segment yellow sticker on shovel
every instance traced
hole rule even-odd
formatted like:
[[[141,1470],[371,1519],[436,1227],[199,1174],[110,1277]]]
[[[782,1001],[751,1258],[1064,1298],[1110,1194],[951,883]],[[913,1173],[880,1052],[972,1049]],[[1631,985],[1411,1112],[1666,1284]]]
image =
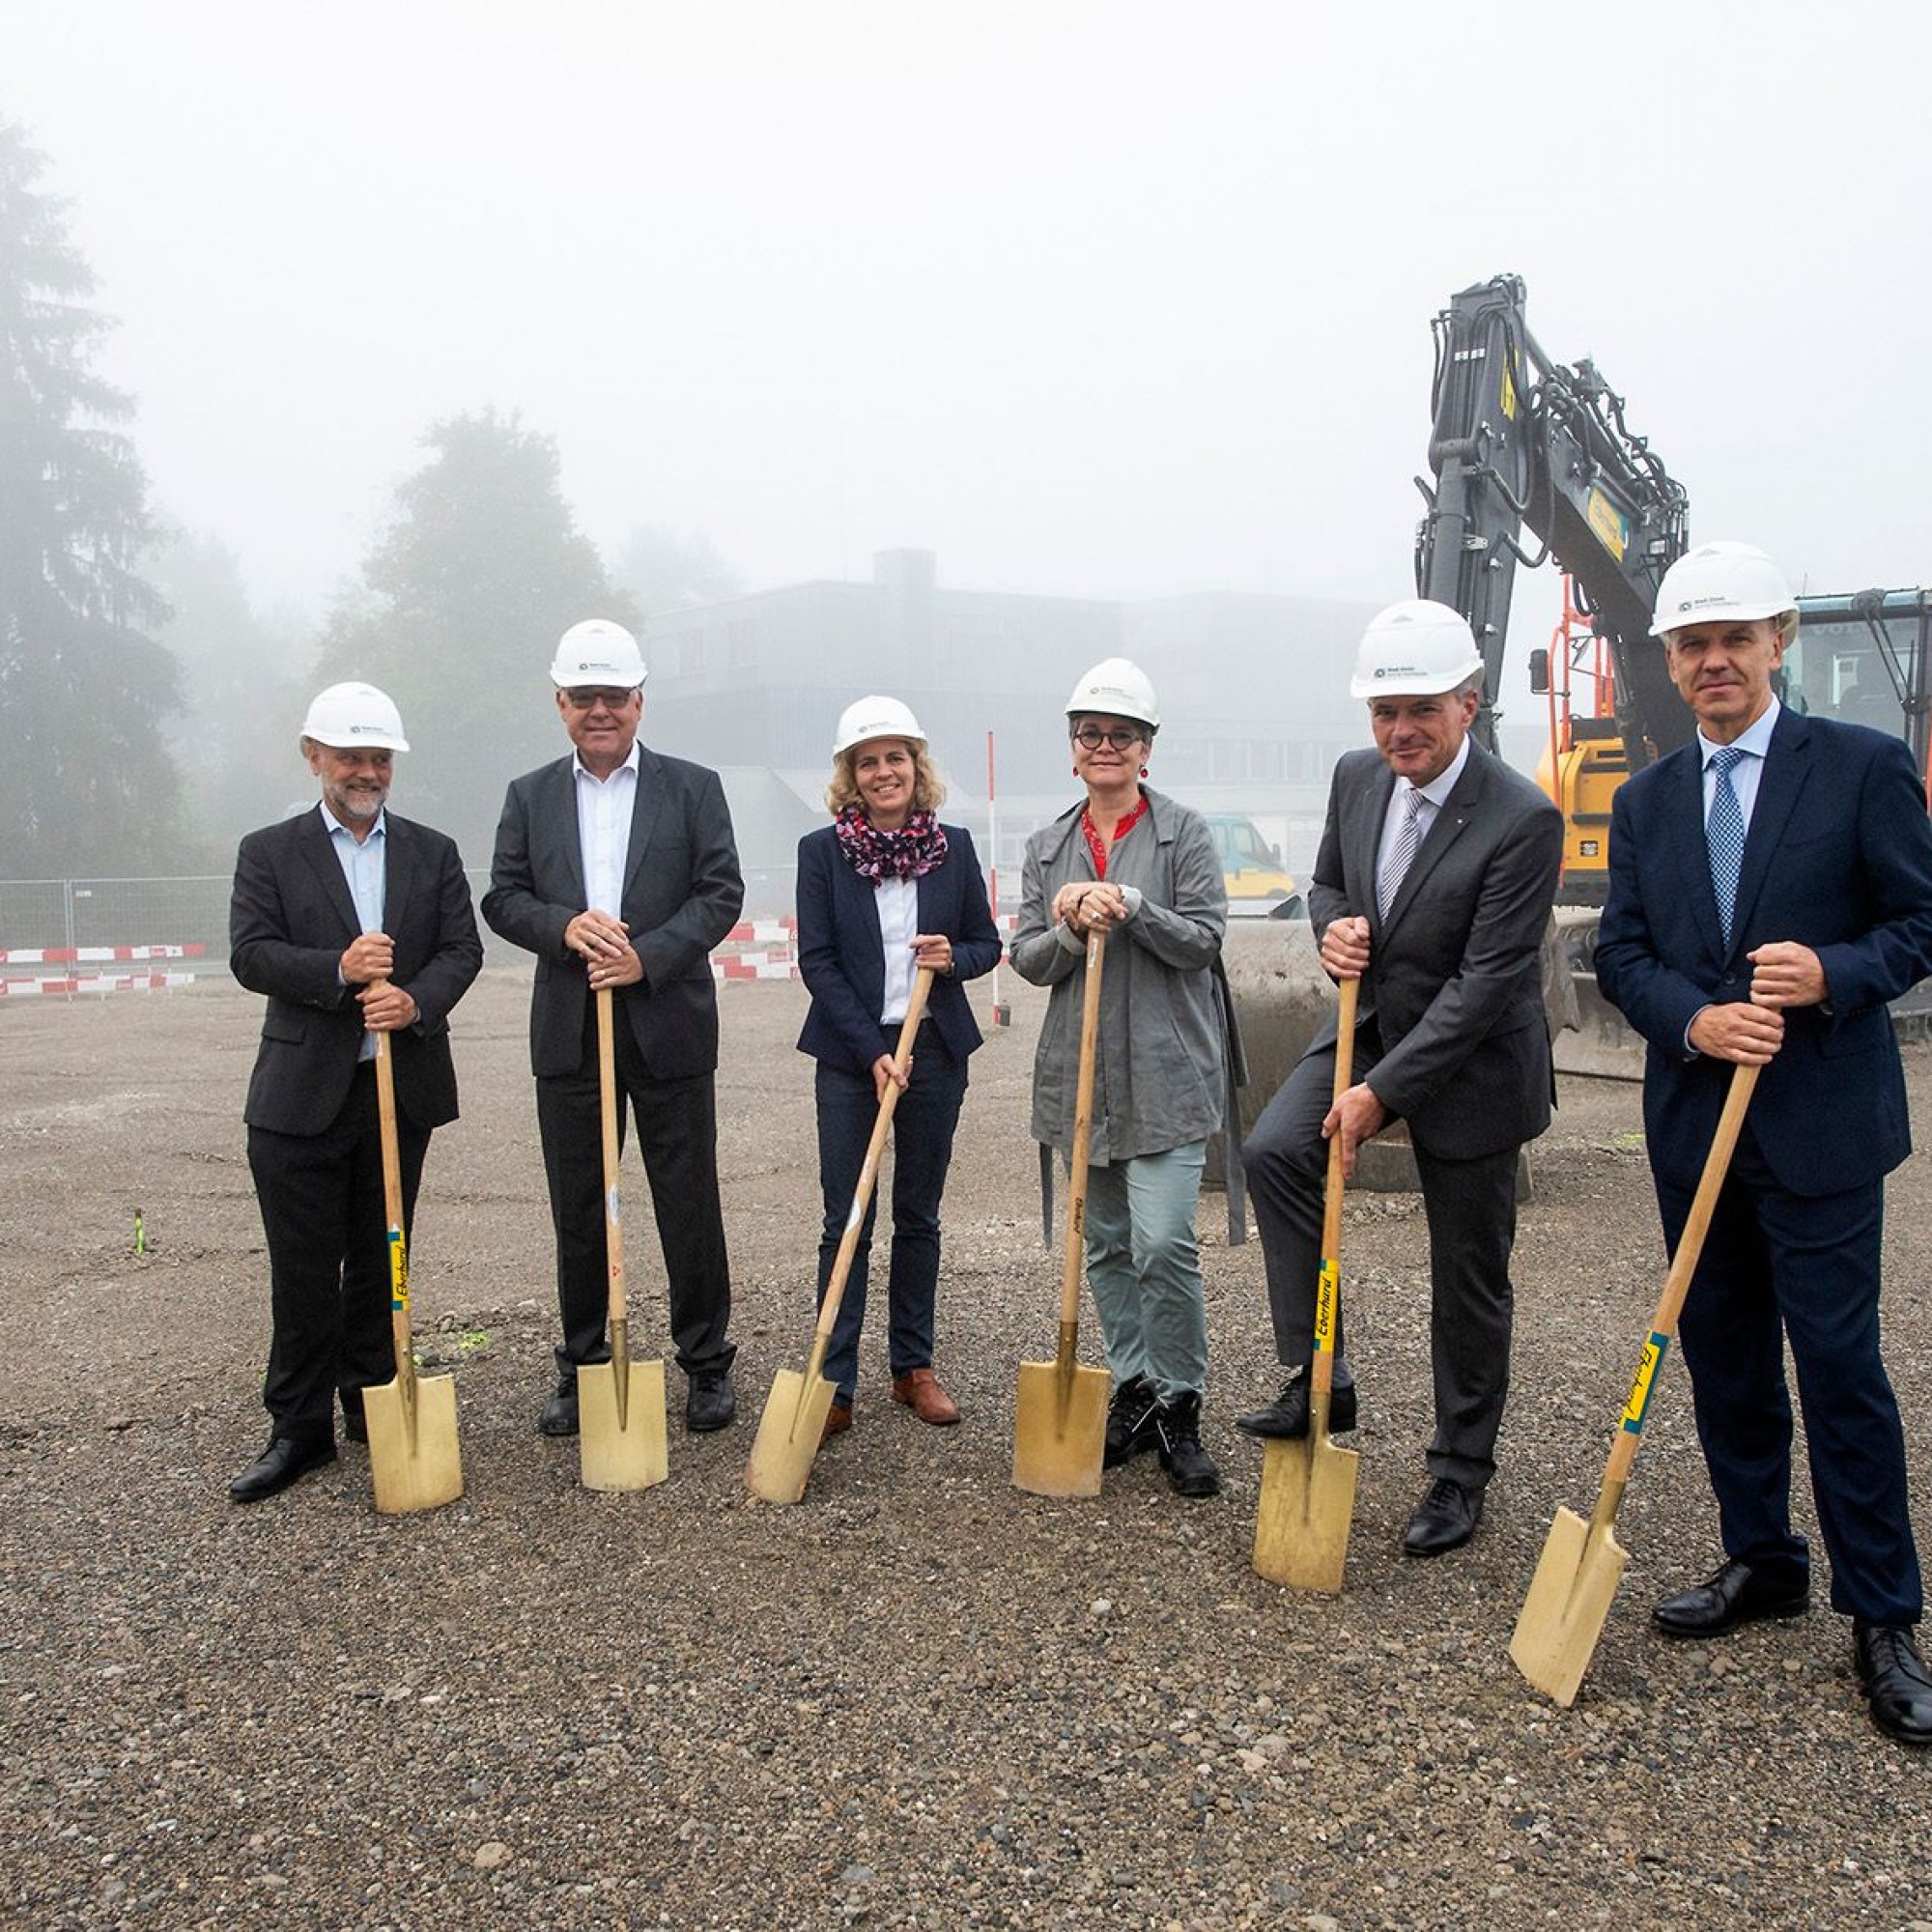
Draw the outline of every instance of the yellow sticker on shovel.
[[[1668,1346],[1669,1336],[1654,1331],[1645,1346],[1622,1416],[1622,1428],[1634,1435],[1641,1432],[1655,1378]]]
[[[391,1228],[388,1232],[388,1237],[392,1293],[392,1312],[407,1312],[409,1307],[408,1273],[403,1235],[401,1229]]]
[[[1339,1264],[1333,1259],[1324,1259],[1321,1264],[1316,1292],[1315,1320],[1315,1345],[1319,1351],[1332,1351],[1339,1280]]]

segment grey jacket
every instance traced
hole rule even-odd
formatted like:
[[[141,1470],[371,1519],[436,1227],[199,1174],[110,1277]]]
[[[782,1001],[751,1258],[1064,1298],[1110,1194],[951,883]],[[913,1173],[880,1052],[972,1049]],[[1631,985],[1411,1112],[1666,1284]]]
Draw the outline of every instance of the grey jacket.
[[[1091,1159],[1101,1166],[1204,1140],[1221,1125],[1231,1039],[1216,970],[1228,913],[1223,874],[1207,827],[1198,813],[1145,786],[1149,814],[1110,855],[1108,880],[1142,894],[1139,909],[1110,935],[1102,979]],[[1033,1138],[1065,1151],[1073,1138],[1086,944],[1051,923],[1049,905],[1063,884],[1095,878],[1077,805],[1029,838],[1024,865],[1022,906],[1009,958],[1020,977],[1053,991],[1035,1055]]]

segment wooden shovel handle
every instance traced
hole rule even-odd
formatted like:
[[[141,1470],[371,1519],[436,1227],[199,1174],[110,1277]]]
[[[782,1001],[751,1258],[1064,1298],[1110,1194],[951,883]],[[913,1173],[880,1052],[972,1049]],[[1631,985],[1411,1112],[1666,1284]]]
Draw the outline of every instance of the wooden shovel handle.
[[[598,1041],[603,1193],[607,1254],[609,1317],[614,1328],[627,1322],[624,1258],[618,1190],[620,1170],[614,1058],[614,1015],[612,988],[602,985],[595,989]]]
[[[1615,1503],[1633,1465],[1656,1375],[1676,1326],[1704,1244],[1761,1067],[1741,1064],[1735,1067],[1711,1148],[1654,1315],[1652,1326],[1607,1463],[1597,1514],[1614,1514]]]
[[[1328,1142],[1320,1273],[1316,1291],[1315,1347],[1310,1367],[1310,1405],[1321,1408],[1325,1435],[1326,1399],[1332,1389],[1335,1330],[1339,1320],[1339,1263],[1346,1181],[1342,1139],[1339,1129]],[[1352,1064],[1359,997],[1359,978],[1340,980],[1335,1062],[1330,1101],[1337,1105],[1352,1083]]]
[[[1084,1231],[1102,979],[1107,935],[1104,928],[1094,928],[1088,935],[1076,1090],[1076,1111],[1071,1151],[1061,1300],[1058,1366],[1063,1374],[1071,1374],[1084,1262]]]
[[[814,1331],[813,1362],[821,1366],[842,1298],[850,1267],[876,1181],[890,1126],[902,1089],[892,1079],[885,1088],[855,1190],[854,1198],[832,1269]],[[915,1036],[923,1019],[935,970],[922,965],[917,971],[901,1027],[895,1065],[899,1074],[909,1075]]]
[[[398,1380],[409,1396],[413,1392],[414,1366],[411,1328],[407,1249],[391,1043],[386,1030],[373,1034],[384,1203],[390,1269],[392,1339]]]

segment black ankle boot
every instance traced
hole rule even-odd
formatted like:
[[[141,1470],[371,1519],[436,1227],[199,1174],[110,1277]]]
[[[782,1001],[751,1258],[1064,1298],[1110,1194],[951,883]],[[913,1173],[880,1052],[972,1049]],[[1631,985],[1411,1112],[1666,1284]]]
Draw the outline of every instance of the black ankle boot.
[[[1156,1411],[1160,1462],[1176,1493],[1193,1498],[1213,1496],[1221,1491],[1218,1469],[1200,1440],[1200,1393],[1189,1391]]]
[[[1153,1389],[1143,1377],[1134,1377],[1117,1388],[1110,1404],[1106,1428],[1103,1467],[1117,1467],[1157,1444],[1156,1425],[1161,1406]]]

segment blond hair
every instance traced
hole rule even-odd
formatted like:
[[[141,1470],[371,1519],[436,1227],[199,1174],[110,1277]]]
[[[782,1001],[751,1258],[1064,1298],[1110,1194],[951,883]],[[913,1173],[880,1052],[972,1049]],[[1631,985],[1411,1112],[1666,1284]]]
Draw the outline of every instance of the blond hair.
[[[913,810],[935,810],[946,797],[946,785],[923,743],[902,737],[897,741],[910,747],[914,756]],[[860,747],[854,746],[835,754],[832,776],[825,793],[826,808],[836,817],[849,806],[861,803],[855,773],[855,757]]]

